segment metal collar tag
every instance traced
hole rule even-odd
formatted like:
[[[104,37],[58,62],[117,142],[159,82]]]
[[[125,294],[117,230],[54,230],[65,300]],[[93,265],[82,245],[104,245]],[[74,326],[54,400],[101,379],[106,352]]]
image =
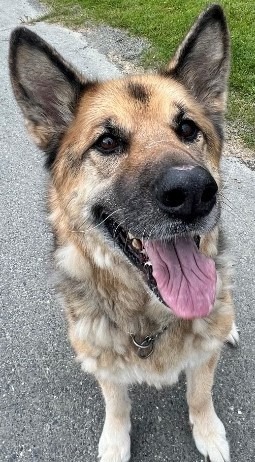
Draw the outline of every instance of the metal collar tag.
[[[130,333],[130,336],[132,340],[134,346],[137,348],[136,353],[140,358],[145,359],[147,358],[153,353],[154,349],[154,343],[157,338],[166,330],[168,326],[165,326],[161,331],[155,334],[150,336],[146,336],[145,338],[140,341],[137,339],[137,335]]]
[[[149,336],[145,337],[140,343],[137,339],[136,341],[136,337],[134,334],[130,334],[133,343],[137,349],[136,354],[141,358],[145,359],[147,358],[153,353],[154,345],[155,338]]]

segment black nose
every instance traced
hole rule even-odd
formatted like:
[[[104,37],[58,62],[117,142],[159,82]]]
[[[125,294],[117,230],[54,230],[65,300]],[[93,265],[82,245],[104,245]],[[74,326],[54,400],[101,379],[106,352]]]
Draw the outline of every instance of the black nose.
[[[168,169],[160,175],[155,184],[156,197],[161,209],[167,212],[176,218],[191,220],[197,217],[201,217],[207,215],[216,203],[216,195],[218,188],[214,179],[208,171],[202,167],[198,166],[182,166],[177,167],[172,167]]]

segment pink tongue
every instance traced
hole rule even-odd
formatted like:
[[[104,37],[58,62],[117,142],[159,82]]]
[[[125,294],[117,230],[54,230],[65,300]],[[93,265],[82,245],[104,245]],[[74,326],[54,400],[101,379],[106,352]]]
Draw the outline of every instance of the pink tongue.
[[[157,283],[157,286],[161,296],[164,301],[178,317],[189,319],[207,316],[210,312],[214,303],[216,287],[216,273],[215,264],[213,260],[200,253],[193,239],[191,238],[177,238],[174,242],[148,241],[145,244],[145,249],[152,264],[153,275]]]

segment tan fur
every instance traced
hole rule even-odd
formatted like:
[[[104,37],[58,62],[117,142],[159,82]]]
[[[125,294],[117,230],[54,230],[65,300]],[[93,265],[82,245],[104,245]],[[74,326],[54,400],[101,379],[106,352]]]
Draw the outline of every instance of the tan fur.
[[[13,34],[10,57],[11,76],[14,92],[23,112],[29,132],[36,144],[46,151],[51,172],[48,198],[51,223],[56,240],[55,260],[59,278],[58,287],[68,320],[70,342],[83,369],[95,375],[101,386],[106,405],[106,419],[99,446],[100,462],[128,462],[130,458],[130,404],[127,391],[128,384],[146,382],[157,387],[175,383],[183,370],[187,376],[187,398],[195,442],[199,451],[213,462],[230,462],[230,457],[224,427],[214,411],[211,395],[214,372],[222,345],[227,340],[234,344],[238,342],[231,289],[231,268],[227,254],[222,247],[222,235],[217,223],[220,197],[205,217],[199,215],[199,228],[181,228],[171,228],[173,219],[162,212],[151,192],[155,172],[178,165],[191,170],[195,165],[207,171],[221,190],[221,180],[219,168],[222,144],[222,129],[229,61],[228,31],[221,7],[214,5],[202,14],[180,47],[164,73],[131,76],[102,83],[88,82],[70,67],[52,48],[30,31],[19,29]],[[217,271],[216,299],[212,311],[206,317],[189,320],[177,318],[150,290],[143,273],[129,260],[103,227],[104,220],[96,223],[94,207],[102,204],[118,224],[139,238],[167,240],[183,233],[200,238],[200,252],[214,260]],[[100,151],[97,143],[109,124],[122,133],[116,138],[128,138],[128,147],[112,155]],[[140,339],[157,334],[152,355],[145,359],[140,357],[131,337],[136,334]],[[198,127],[197,135],[190,143],[178,134],[178,118],[184,115]]]

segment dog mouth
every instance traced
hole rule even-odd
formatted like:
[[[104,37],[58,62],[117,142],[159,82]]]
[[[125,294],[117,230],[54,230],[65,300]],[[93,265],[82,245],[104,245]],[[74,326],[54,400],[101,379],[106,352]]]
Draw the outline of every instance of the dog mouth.
[[[217,278],[216,273],[215,262],[203,254],[199,250],[199,236],[194,237],[188,236],[175,236],[166,240],[157,240],[141,239],[133,235],[127,231],[110,216],[101,210],[100,217],[100,222],[103,223],[110,236],[129,260],[142,274],[145,281],[149,289],[157,298],[162,303],[166,306],[178,317],[185,319],[191,319],[204,317],[208,316],[214,304],[216,291],[216,282]]]

